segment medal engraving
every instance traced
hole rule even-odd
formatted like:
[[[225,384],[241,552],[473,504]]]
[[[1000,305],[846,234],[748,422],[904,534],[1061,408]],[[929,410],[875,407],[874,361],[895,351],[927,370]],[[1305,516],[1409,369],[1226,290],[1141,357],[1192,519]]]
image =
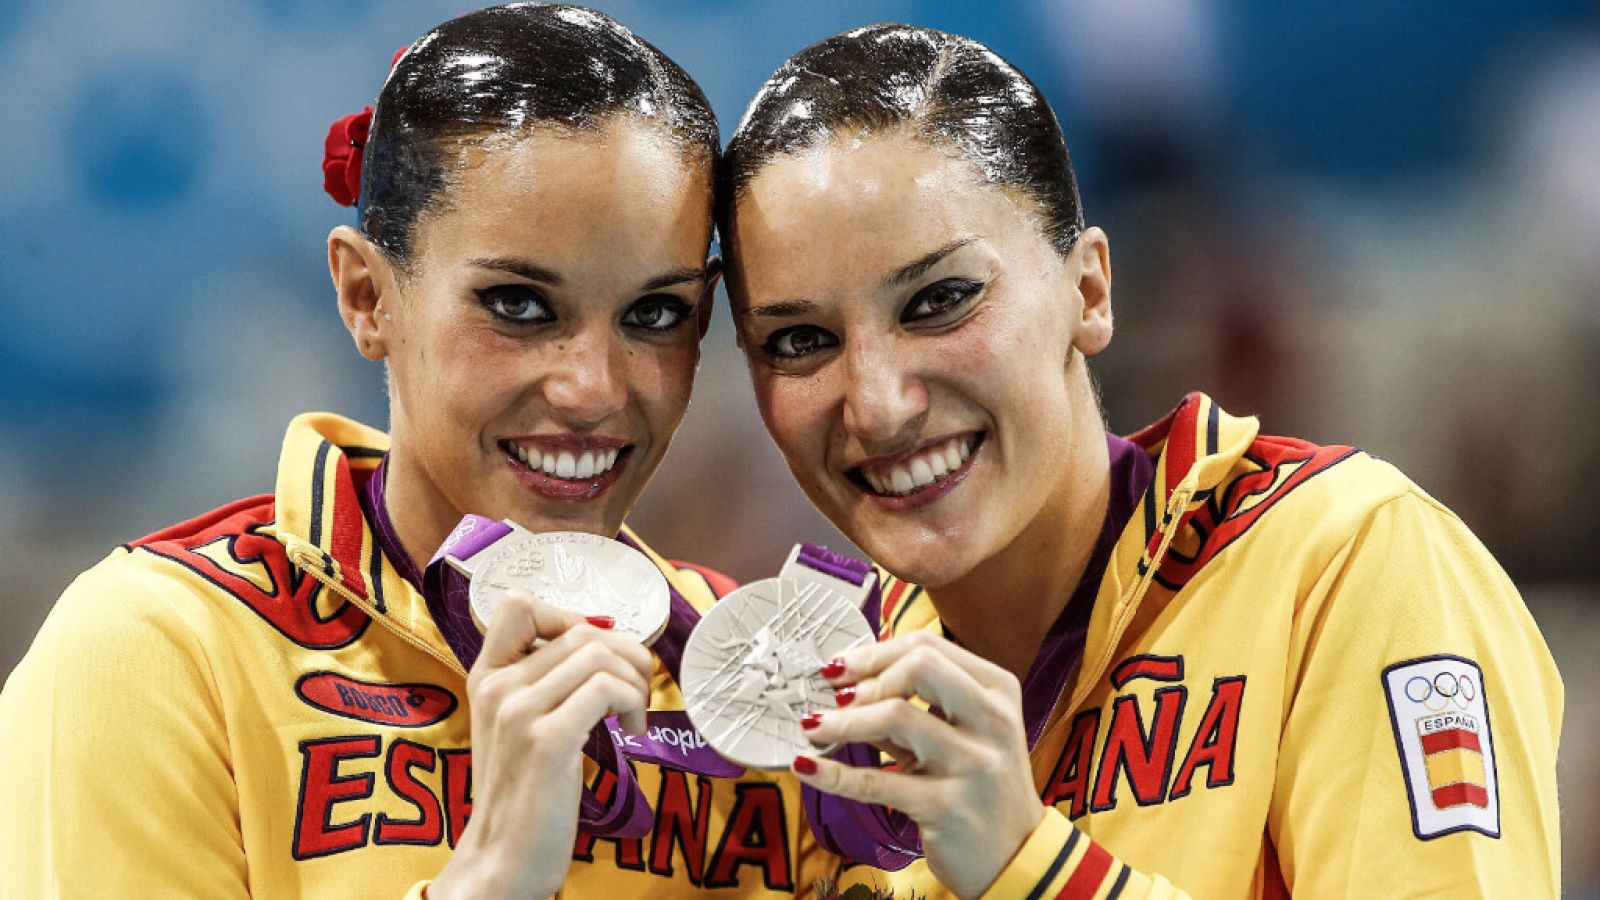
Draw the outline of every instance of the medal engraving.
[[[544,602],[582,616],[608,615],[615,621],[613,632],[629,636],[647,645],[664,631],[670,612],[670,593],[664,576],[648,558],[619,541],[584,533],[569,532],[534,533],[518,528],[470,561],[472,571],[468,596],[474,622],[486,632],[497,604],[506,591],[516,589],[526,591]]]
[[[689,716],[706,740],[725,758],[748,767],[785,770],[797,755],[829,752],[812,743],[798,725],[803,714],[836,707],[832,686],[818,673],[823,663],[846,650],[873,641],[871,628],[853,601],[825,585],[788,578],[773,578],[751,583],[718,601],[695,628],[684,649],[680,682]]]

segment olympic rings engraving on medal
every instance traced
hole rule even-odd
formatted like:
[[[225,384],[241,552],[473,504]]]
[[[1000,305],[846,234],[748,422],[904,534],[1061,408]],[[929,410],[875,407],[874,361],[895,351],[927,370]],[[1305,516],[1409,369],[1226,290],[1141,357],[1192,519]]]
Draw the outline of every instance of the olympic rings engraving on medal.
[[[1468,673],[1457,674],[1446,671],[1435,675],[1431,680],[1419,675],[1411,677],[1405,684],[1404,693],[1408,699],[1423,706],[1428,712],[1441,712],[1454,705],[1457,709],[1466,710],[1476,698],[1477,688]]]
[[[648,647],[663,632],[671,614],[670,591],[664,576],[647,557],[619,541],[586,533],[564,532],[531,533],[519,528],[482,553],[469,584],[469,604],[475,623],[485,632],[501,596],[508,590],[521,589],[556,607],[584,616],[603,615],[613,619],[613,633],[632,637]]]

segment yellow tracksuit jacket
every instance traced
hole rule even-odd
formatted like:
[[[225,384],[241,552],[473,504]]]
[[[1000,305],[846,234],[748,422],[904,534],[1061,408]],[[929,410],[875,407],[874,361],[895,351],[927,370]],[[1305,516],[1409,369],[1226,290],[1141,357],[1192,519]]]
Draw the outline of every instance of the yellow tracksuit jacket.
[[[1050,809],[987,895],[1002,898],[1441,896],[1555,897],[1560,886],[1555,764],[1563,704],[1562,684],[1543,640],[1512,583],[1460,520],[1389,465],[1359,451],[1259,435],[1256,420],[1225,415],[1208,397],[1193,393],[1167,418],[1132,438],[1157,460],[1154,480],[1117,542],[1094,603],[1083,660],[1059,698],[1031,757],[1035,784]],[[884,634],[940,627],[932,602],[922,589],[889,579],[883,610]],[[842,881],[892,888],[896,897],[945,894],[921,860],[897,874],[852,867]]]
[[[357,491],[388,445],[385,435],[331,415],[296,418],[287,432],[274,495],[246,499],[116,550],[70,585],[0,694],[0,730],[12,755],[0,775],[0,897],[414,897],[445,862],[470,817],[473,795],[465,673],[442,638],[422,598],[382,555],[360,508]],[[657,816],[652,834],[633,840],[579,838],[564,897],[771,896],[804,893],[837,863],[814,850],[793,779],[754,771],[740,779],[707,778],[637,762],[637,777]],[[678,590],[702,611],[715,597],[710,578],[647,552]],[[683,708],[672,678],[659,665],[653,683],[653,709]]]

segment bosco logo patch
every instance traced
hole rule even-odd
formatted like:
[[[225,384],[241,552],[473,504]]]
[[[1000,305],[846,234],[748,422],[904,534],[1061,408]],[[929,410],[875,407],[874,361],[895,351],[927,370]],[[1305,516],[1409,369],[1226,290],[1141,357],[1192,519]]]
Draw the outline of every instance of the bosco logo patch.
[[[1424,840],[1463,830],[1477,831],[1494,838],[1500,837],[1497,778],[1487,699],[1481,670],[1475,662],[1456,656],[1442,655],[1400,662],[1384,669],[1382,679],[1410,802],[1415,836]]]
[[[332,672],[311,672],[301,677],[294,688],[302,700],[320,710],[364,722],[407,728],[422,727],[442,720],[456,709],[457,700],[449,691],[437,686],[419,683],[395,684],[365,682]]]

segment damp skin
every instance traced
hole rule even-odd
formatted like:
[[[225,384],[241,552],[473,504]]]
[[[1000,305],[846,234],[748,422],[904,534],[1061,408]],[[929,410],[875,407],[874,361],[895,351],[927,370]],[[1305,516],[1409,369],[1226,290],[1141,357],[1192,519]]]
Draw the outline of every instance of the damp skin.
[[[720,150],[717,122],[701,90],[676,63],[609,17],[577,6],[517,3],[485,9],[445,22],[412,44],[391,70],[377,101],[363,169],[359,215],[361,230],[391,258],[404,264],[413,252],[418,221],[433,204],[449,201],[447,189],[475,159],[476,145],[541,127],[596,132],[609,120],[622,116],[649,124],[676,141],[684,153],[709,168]]]

